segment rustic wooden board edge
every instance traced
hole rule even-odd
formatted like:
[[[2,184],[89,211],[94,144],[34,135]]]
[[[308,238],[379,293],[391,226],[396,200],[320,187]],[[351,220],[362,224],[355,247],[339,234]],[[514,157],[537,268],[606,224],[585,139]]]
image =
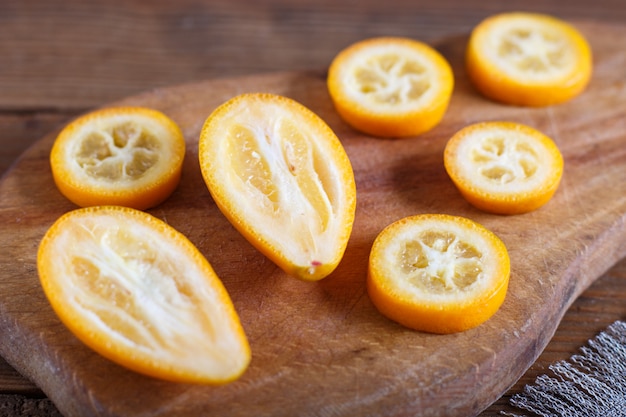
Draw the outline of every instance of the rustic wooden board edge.
[[[555,321],[554,328],[547,328],[536,336],[534,343],[528,347],[524,356],[524,362],[532,363],[548,342],[555,330],[558,322],[568,307],[579,294],[598,276],[626,254],[626,245],[614,245],[615,241],[624,241],[625,232],[624,209],[621,217],[616,218],[604,234],[597,236],[590,236],[590,242],[583,242],[577,247],[577,251],[585,251],[590,254],[603,253],[609,255],[590,263],[584,260],[568,265],[555,265],[555,267],[564,268],[569,276],[575,276],[574,284],[563,290],[567,295],[561,304],[556,306],[550,306]],[[18,350],[12,351],[16,346],[7,347],[4,341],[7,337],[3,334],[3,341],[0,345],[3,354],[7,348],[7,357],[13,358],[11,364],[21,370],[26,370],[25,374],[36,381],[41,381],[42,387],[49,386],[58,388],[58,384],[54,382],[49,382],[50,374],[46,373],[49,369],[50,364],[45,361],[38,363],[31,358],[22,358]],[[286,77],[296,82],[312,77],[318,79],[321,75],[316,75],[296,73],[270,74],[261,77],[266,80],[280,83]],[[141,102],[145,100],[151,100],[165,91],[172,92],[183,89],[194,87],[195,83],[185,86],[172,87],[165,90],[156,90],[125,100],[121,102]],[[3,329],[7,329],[8,338],[11,339],[11,328],[18,334],[21,330],[16,321],[6,320],[11,318],[11,312],[4,311],[0,304],[0,313]],[[67,393],[47,392],[51,398],[66,398],[73,395],[91,396],[89,392],[81,391],[79,381],[70,381],[72,388]],[[40,146],[34,145],[16,165],[18,166],[33,157],[40,158],[46,157],[44,150]],[[249,82],[257,82],[259,78],[255,76],[221,80],[220,82],[232,83],[232,85],[244,85]],[[80,415],[81,410],[73,410],[65,405],[59,403],[60,409],[67,410],[68,415]],[[41,334],[34,333],[26,337],[27,343],[36,343]],[[96,398],[92,408],[96,410],[100,407]],[[476,405],[475,411],[486,405],[484,403]],[[496,399],[500,394],[494,392],[492,400]],[[622,200],[621,208],[626,207]],[[55,366],[64,361],[60,360]]]

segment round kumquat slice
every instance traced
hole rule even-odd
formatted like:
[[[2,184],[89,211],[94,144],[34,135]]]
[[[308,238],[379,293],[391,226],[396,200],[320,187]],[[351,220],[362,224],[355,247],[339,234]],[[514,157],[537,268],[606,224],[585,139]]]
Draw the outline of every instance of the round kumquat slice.
[[[327,82],[330,95],[337,111],[342,118],[355,129],[375,136],[386,137],[402,137],[418,135],[434,128],[442,119],[448,106],[453,89],[454,81],[452,69],[444,57],[433,48],[421,42],[405,38],[384,37],[370,39],[355,43],[342,51],[336,56],[330,65]]]
[[[516,12],[496,15],[483,20],[471,33],[466,55],[466,65],[469,77],[480,92],[490,98],[507,104],[531,106],[543,106],[561,103],[573,98],[582,92],[589,82],[592,72],[592,55],[591,50],[584,36],[570,24],[553,17],[540,14]]]
[[[249,242],[290,275],[309,281],[318,280],[333,272],[343,256],[354,222],[356,199],[355,181],[350,161],[341,143],[329,127],[315,113],[298,103],[285,97],[269,94],[245,94],[233,98],[216,109],[207,119],[202,129],[199,142],[199,157],[202,175],[213,198],[225,216]]]
[[[97,110],[72,121],[59,134],[53,146],[50,157],[51,167],[54,180],[60,192],[77,205],[83,207],[98,205],[120,205],[140,209],[146,209],[157,205],[170,196],[179,183],[185,151],[185,140],[178,125],[162,113],[152,109],[137,107],[117,107]]]
[[[502,241],[494,234],[482,226],[466,218],[446,215],[426,214],[408,217],[395,222],[385,228],[376,238],[371,250],[367,283],[368,294],[376,308],[386,317],[412,329],[434,333],[444,334],[462,331],[475,327],[486,321],[499,309],[505,298],[510,274],[510,262],[507,250]]]
[[[162,221],[142,211],[120,206],[99,206],[74,210],[60,217],[48,230],[39,246],[37,264],[42,287],[52,307],[62,322],[84,343],[100,354],[121,365],[138,372],[166,380],[194,383],[221,384],[237,379],[247,367],[250,360],[250,349],[231,299],[209,263],[186,237]]]
[[[510,122],[485,122],[468,126],[456,133],[447,143],[444,153],[444,166],[450,177],[465,199],[477,208],[488,212],[500,214],[518,214],[535,210],[549,201],[557,190],[563,173],[563,158],[556,144],[548,137],[537,130],[522,124]]]

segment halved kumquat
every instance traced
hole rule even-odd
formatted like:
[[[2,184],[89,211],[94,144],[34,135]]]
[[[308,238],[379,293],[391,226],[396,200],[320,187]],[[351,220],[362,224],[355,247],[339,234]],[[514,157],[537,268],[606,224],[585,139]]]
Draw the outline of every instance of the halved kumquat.
[[[444,153],[444,166],[450,177],[465,199],[477,208],[488,212],[500,214],[519,214],[535,210],[548,202],[557,190],[563,173],[563,158],[556,144],[548,137],[538,130],[519,123],[495,121],[479,123],[465,127],[455,134],[447,143]]]
[[[464,331],[480,325],[494,315],[503,303],[507,292],[510,272],[510,261],[506,247],[498,237],[480,224],[466,218],[439,214],[426,214],[407,217],[390,224],[375,239],[370,254],[367,284],[368,293],[375,307],[386,317],[412,329],[442,334]]]
[[[47,231],[40,244],[37,256],[37,264],[41,285],[52,307],[60,319],[76,337],[101,355],[132,370],[161,379],[192,383],[221,384],[237,379],[246,369],[250,360],[250,348],[237,314],[226,290],[209,263],[187,238],[164,222],[145,212],[121,206],[99,206],[73,210],[60,217]]]
[[[446,111],[453,91],[454,79],[452,70],[446,59],[431,46],[412,39],[393,37],[383,37],[364,40],[347,47],[334,58],[329,68],[327,83],[331,98],[339,115],[355,129],[371,135],[383,137],[402,137],[418,135],[434,128],[442,119]]]
[[[575,27],[564,21],[551,16],[534,13],[513,12],[492,16],[479,23],[471,34],[466,53],[466,65],[469,77],[480,92],[489,98],[508,104],[530,106],[544,106],[562,103],[577,96],[586,88],[592,73],[592,56],[591,49],[586,39]]]
[[[260,93],[238,95],[217,108],[207,119],[202,129],[199,142],[199,157],[202,175],[213,198],[225,216],[248,241],[290,275],[309,281],[322,279],[334,270],[342,258],[353,226],[356,204],[356,186],[350,161],[340,141],[326,123],[312,111],[292,99],[277,95]]]
[[[50,160],[54,181],[61,193],[80,207],[100,205],[120,205],[140,209],[152,208],[167,199],[179,184],[185,152],[185,141],[179,126],[167,116],[156,110],[139,107],[113,107],[93,111],[69,123],[58,135],[51,151]]]

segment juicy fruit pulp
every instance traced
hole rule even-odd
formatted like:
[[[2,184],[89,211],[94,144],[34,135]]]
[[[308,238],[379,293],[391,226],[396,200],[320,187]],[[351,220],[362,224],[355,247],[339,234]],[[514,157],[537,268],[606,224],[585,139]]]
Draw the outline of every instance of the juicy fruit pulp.
[[[492,316],[500,307],[507,291],[510,268],[508,253],[502,241],[482,226],[468,219],[445,215],[416,215],[394,222],[382,231],[376,239],[371,250],[367,283],[368,292],[374,304],[382,314],[395,321],[413,329],[436,333],[450,333],[466,330],[482,323]]]
[[[482,254],[474,247],[465,242],[459,241],[457,237],[451,232],[436,230],[425,230],[406,243],[399,260],[399,265],[402,271],[412,275],[409,280],[411,284],[423,290],[437,294],[443,294],[454,291],[461,291],[476,282],[479,275],[483,270],[480,258]]]
[[[340,142],[328,126],[314,113],[291,99],[271,94],[245,94],[231,99],[213,112],[206,121],[201,133],[199,145],[199,157],[203,177],[217,205],[234,226],[258,249],[288,273],[304,280],[319,280],[333,271],[343,256],[352,228],[355,213],[356,191],[354,178],[350,162]]]
[[[557,147],[552,140],[537,130],[525,125],[511,122],[485,122],[468,126],[456,133],[447,144],[444,154],[444,163],[446,170],[461,193],[469,202],[481,210],[501,214],[519,214],[534,210],[548,202],[557,190],[563,171],[563,159]]]
[[[543,106],[561,103],[571,99],[583,91],[590,79],[592,71],[592,58],[590,48],[585,38],[572,26],[561,20],[545,15],[529,13],[505,13],[487,18],[475,28],[469,40],[466,58],[467,71],[473,83],[485,96],[509,104],[533,106]]]
[[[383,37],[370,39],[353,44],[339,53],[330,65],[327,83],[330,94],[337,111],[344,120],[356,129],[369,134],[384,137],[401,137],[417,135],[431,129],[440,122],[447,108],[453,89],[453,76],[451,67],[439,53],[429,46],[420,42],[404,38]]]
[[[165,115],[155,110],[136,107],[122,107],[101,109],[80,117],[66,126],[57,137],[50,156],[53,177],[58,188],[69,200],[82,207],[98,205],[121,205],[141,209],[153,207],[167,198],[179,183],[185,151],[185,142],[180,128]]]
[[[59,218],[48,231],[40,244],[37,262],[42,287],[53,308],[63,323],[83,342],[102,355],[133,370],[163,379],[186,382],[220,384],[233,380],[241,375],[250,361],[250,349],[229,296],[208,262],[184,236],[160,220],[146,213],[125,207],[102,206],[74,210]]]

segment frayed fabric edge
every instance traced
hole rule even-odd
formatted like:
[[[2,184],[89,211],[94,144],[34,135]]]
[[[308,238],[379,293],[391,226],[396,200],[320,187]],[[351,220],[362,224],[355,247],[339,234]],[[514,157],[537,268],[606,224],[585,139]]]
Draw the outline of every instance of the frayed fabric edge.
[[[513,395],[510,400],[510,405],[542,417],[584,416],[626,417],[626,321],[616,321],[581,348],[581,353],[573,356],[567,361],[560,361],[550,366],[553,376],[543,375],[538,376],[533,384],[526,385],[522,393]],[[524,417],[526,416],[502,412],[502,414],[512,417]]]

